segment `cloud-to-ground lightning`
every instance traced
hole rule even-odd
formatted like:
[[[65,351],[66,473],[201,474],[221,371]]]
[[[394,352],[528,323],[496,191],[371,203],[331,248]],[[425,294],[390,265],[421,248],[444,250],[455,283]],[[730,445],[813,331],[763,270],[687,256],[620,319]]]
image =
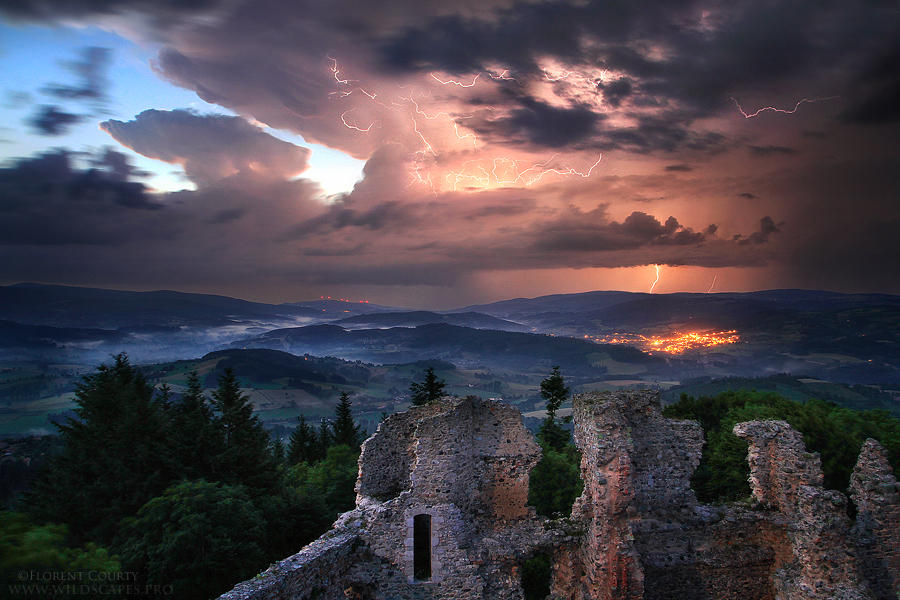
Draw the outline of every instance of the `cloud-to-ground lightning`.
[[[786,114],[795,114],[802,104],[821,102],[835,99],[840,96],[830,96],[828,97],[804,98],[796,102],[793,108],[789,109],[779,108],[772,106],[768,106],[762,107],[751,113],[747,113],[742,107],[736,98],[732,97],[730,98],[745,119],[753,118],[764,112],[771,111]]]
[[[651,285],[650,290],[649,288],[649,293],[652,294],[656,284],[657,284],[660,278],[660,273],[661,269],[659,264],[654,264],[653,267],[655,268],[656,274],[656,278]]]
[[[715,285],[717,277],[717,274],[714,274],[714,277],[707,291],[707,293],[711,293]]]

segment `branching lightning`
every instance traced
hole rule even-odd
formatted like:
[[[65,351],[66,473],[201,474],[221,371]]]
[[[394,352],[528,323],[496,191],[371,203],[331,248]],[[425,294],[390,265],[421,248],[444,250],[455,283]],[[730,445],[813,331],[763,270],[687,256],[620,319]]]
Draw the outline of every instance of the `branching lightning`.
[[[660,278],[661,267],[657,264],[653,265],[656,271],[656,278],[651,285],[649,292],[651,294],[652,294],[656,284],[657,284]]]
[[[742,107],[736,98],[730,96],[730,98],[745,119],[753,118],[764,112],[771,111],[786,114],[795,114],[802,104],[821,102],[835,99],[840,96],[830,96],[828,97],[804,98],[796,102],[792,109],[786,109],[769,106],[762,107],[751,113],[747,113]]]
[[[510,71],[509,69],[503,69],[499,74],[495,74],[491,72],[488,72],[489,77],[494,80],[515,81],[518,83],[517,79],[509,75]]]
[[[551,82],[555,82],[566,79],[573,73],[569,71],[566,71],[560,75],[556,76],[552,76],[548,71],[544,70],[544,75],[546,80]]]
[[[431,77],[443,85],[447,85],[450,84],[465,88],[473,87],[479,78],[481,74],[479,73],[475,75],[471,83],[466,84],[459,81],[450,79],[446,80],[442,80],[433,73],[429,73]]]
[[[414,96],[416,89],[398,86],[402,89],[409,89],[408,94],[396,96],[392,99],[373,90],[361,87],[356,80],[345,76],[336,58],[328,56],[331,63],[329,69],[338,89],[329,94],[336,99],[342,99],[359,92],[372,102],[388,110],[402,114],[412,125],[412,132],[422,146],[413,153],[414,157],[410,170],[410,183],[419,183],[427,186],[433,193],[437,193],[430,171],[437,165],[436,161],[440,156],[436,140],[432,138],[428,128],[424,129],[420,119],[430,121],[445,119],[452,128],[455,139],[460,142],[472,143],[471,151],[477,151],[479,147],[478,138],[474,131],[460,123],[460,119],[470,119],[473,115],[456,115],[444,111],[429,113],[425,109]],[[546,160],[521,168],[522,160],[507,157],[481,158],[466,160],[459,171],[450,170],[443,177],[444,183],[455,191],[463,181],[481,187],[512,185],[531,186],[541,181],[547,173],[563,176],[590,177],[603,158],[601,154],[585,171],[566,166],[549,166],[558,158],[555,154]],[[340,119],[344,127],[363,133],[368,133],[381,122],[377,118],[366,126],[350,114],[358,107],[352,107],[340,114]],[[429,73],[430,77],[442,85],[453,85],[462,88],[474,87],[483,73],[476,73],[470,82],[439,78],[435,73]],[[496,81],[518,81],[510,75],[510,69],[504,69],[498,72],[485,71],[487,76]],[[572,73],[566,72],[558,77],[551,77],[549,71],[544,72],[548,80],[555,81],[568,77]]]

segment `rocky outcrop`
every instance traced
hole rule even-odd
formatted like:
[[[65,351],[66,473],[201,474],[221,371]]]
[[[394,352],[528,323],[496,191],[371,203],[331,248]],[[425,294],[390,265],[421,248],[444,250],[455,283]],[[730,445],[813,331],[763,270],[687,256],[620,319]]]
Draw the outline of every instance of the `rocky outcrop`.
[[[740,598],[750,600],[888,599],[897,597],[900,572],[900,490],[882,448],[872,440],[865,442],[850,485],[858,516],[851,528],[845,495],[824,488],[820,457],[807,451],[801,435],[783,421],[753,421],[736,425],[734,432],[749,443],[750,484],[755,502],[712,507],[698,503],[689,483],[703,451],[703,435],[698,423],[663,418],[656,392],[638,391],[580,395],[574,399],[575,441],[581,451],[584,490],[573,506],[571,519],[551,522],[537,517],[527,503],[529,474],[540,458],[539,449],[515,408],[497,401],[449,398],[388,417],[361,450],[356,509],[341,516],[330,533],[221,598],[225,600],[330,599],[384,600],[457,599],[521,600],[520,565],[537,550],[553,552],[552,597],[569,600],[700,600]]]

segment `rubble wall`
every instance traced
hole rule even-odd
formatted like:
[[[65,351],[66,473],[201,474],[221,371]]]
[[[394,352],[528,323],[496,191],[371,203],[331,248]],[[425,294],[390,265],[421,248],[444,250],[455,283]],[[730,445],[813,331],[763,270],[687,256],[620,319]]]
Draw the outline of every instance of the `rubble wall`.
[[[359,540],[355,535],[345,533],[322,537],[306,546],[300,552],[277,563],[256,577],[240,584],[231,591],[221,596],[220,600],[347,600],[344,591],[348,586],[347,575],[361,559]]]
[[[537,551],[553,552],[552,597],[568,600],[864,600],[895,600],[900,593],[900,488],[879,443],[869,439],[863,447],[850,484],[857,515],[855,524],[850,521],[846,496],[824,488],[820,457],[807,451],[801,435],[783,421],[752,421],[735,425],[734,433],[747,440],[753,502],[714,506],[698,503],[689,483],[702,453],[703,436],[698,423],[664,418],[655,391],[584,394],[574,399],[575,441],[582,453],[583,493],[574,503],[570,520],[554,521],[538,518],[527,504],[529,474],[540,458],[539,448],[514,407],[494,401],[448,398],[389,417],[362,447],[356,509],[341,516],[330,533],[221,598],[228,600],[320,599],[391,600],[523,600],[520,566]],[[415,571],[414,518],[429,514],[431,575],[418,580]]]
[[[853,535],[858,551],[858,560],[861,577],[869,583],[873,596],[879,600],[895,600],[900,597],[900,486],[887,459],[887,452],[876,440],[868,439],[864,444],[851,477],[851,495],[857,511],[856,522],[853,528]]]

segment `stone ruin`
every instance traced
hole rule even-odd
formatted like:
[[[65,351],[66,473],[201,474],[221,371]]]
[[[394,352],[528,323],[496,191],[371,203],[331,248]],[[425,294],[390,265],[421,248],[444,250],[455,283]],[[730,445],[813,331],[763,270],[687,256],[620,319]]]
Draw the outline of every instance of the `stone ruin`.
[[[540,459],[540,450],[515,407],[493,400],[447,398],[388,417],[362,446],[355,509],[340,516],[332,530],[300,551],[222,596],[219,600],[475,600],[522,600],[521,565],[537,552],[552,554],[551,598],[570,600],[844,599],[895,600],[900,597],[900,489],[882,447],[872,439],[865,442],[851,480],[851,497],[858,513],[854,524],[847,516],[847,497],[824,487],[819,455],[806,451],[800,434],[783,421],[755,421],[737,424],[733,432],[748,442],[753,504],[705,505],[697,501],[689,481],[699,462],[704,441],[699,423],[662,417],[658,393],[647,391],[581,394],[574,399],[575,442],[582,452],[581,472],[585,486],[568,519],[550,520],[537,516],[527,502],[530,471]]]

